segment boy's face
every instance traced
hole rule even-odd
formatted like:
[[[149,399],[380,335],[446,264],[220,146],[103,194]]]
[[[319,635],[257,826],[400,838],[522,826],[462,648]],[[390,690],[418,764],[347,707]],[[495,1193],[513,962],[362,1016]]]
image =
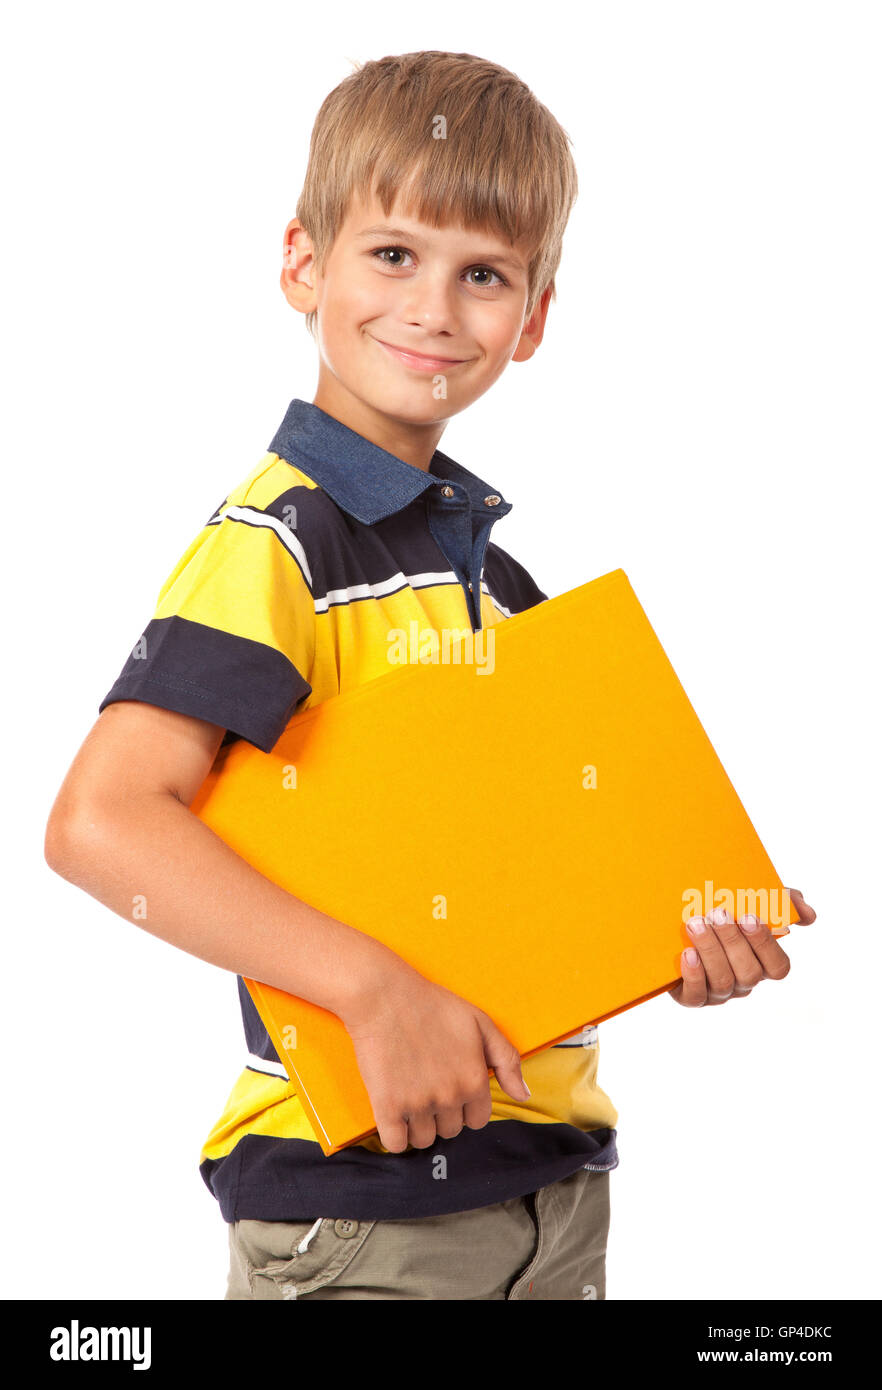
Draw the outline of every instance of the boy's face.
[[[316,402],[362,419],[375,414],[397,428],[440,426],[486,392],[511,360],[530,356],[541,339],[550,292],[525,326],[528,285],[528,250],[489,233],[454,225],[436,228],[400,211],[397,202],[387,217],[376,200],[357,200],[350,209],[320,273],[307,257],[300,280],[313,285],[321,363]],[[300,230],[298,251],[311,250],[306,234]]]

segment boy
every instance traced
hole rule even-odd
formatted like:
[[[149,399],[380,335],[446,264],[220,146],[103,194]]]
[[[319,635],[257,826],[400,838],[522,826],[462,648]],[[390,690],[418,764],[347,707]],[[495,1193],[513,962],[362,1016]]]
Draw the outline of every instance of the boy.
[[[303,194],[285,236],[282,290],[316,335],[320,361],[314,403],[293,400],[264,457],[207,521],[164,585],[157,605],[61,788],[47,830],[46,855],[51,866],[126,917],[135,894],[147,901],[146,930],[237,975],[249,1059],[201,1153],[200,1170],[229,1225],[231,1260],[227,1299],[604,1299],[609,1173],[617,1165],[616,1110],[597,1082],[598,1042],[594,1027],[521,1063],[515,1048],[482,1010],[425,979],[385,947],[284,892],[240,859],[187,809],[222,746],[240,737],[269,751],[295,712],[389,671],[388,635],[413,621],[436,630],[489,627],[547,598],[523,567],[489,539],[493,524],[512,509],[499,490],[438,451],[445,423],[486,392],[510,361],[526,361],[540,345],[577,180],[566,134],[512,73],[473,56],[427,52],[369,62],[328,95],[315,122]],[[335,1011],[349,1030],[378,1124],[377,1135],[325,1159],[241,977],[255,977]],[[736,924],[706,925],[674,994],[684,1005],[720,1001],[788,971],[787,957],[762,923],[749,938]],[[396,826],[376,826],[379,854],[395,856]],[[497,855],[491,828],[462,827]],[[417,737],[449,737],[442,727],[415,731]]]

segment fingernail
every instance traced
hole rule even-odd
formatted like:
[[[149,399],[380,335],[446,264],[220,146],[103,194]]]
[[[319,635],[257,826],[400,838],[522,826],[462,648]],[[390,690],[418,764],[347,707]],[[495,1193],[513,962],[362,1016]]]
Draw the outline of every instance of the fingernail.
[[[758,928],[759,925],[758,920],[753,914],[748,914],[741,919],[741,924],[744,929],[749,932],[755,932]]]
[[[706,932],[706,926],[705,919],[701,916],[694,916],[688,920],[687,927],[694,936],[699,936]]]
[[[699,954],[694,948],[690,947],[685,950],[685,955],[687,963],[691,966],[696,966],[699,962]]]
[[[728,924],[730,921],[727,911],[723,908],[719,907],[714,909],[711,915],[713,926]]]

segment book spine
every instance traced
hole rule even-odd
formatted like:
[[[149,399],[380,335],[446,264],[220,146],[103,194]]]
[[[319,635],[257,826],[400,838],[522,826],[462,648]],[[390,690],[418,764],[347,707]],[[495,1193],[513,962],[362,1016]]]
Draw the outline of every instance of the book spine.
[[[285,1042],[276,1024],[269,1004],[264,995],[260,982],[245,978],[245,982],[278,1055],[286,1070],[306,1113],[322,1151],[327,1158],[342,1146],[334,1146],[323,1126],[291,1057],[291,1050],[285,1046]]]

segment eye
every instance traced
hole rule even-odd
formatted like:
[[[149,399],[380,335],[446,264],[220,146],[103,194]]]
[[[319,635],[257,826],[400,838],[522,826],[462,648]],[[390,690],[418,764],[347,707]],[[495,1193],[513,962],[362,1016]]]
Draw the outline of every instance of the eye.
[[[404,248],[399,246],[376,248],[371,254],[383,264],[393,268],[400,268],[404,264],[403,260],[389,260],[383,259],[388,255],[394,255],[402,258],[412,254]]]
[[[470,282],[476,287],[481,288],[495,288],[499,285],[506,285],[508,282],[497,272],[488,266],[481,265],[470,268],[465,275],[479,274],[478,275],[495,277],[496,284],[492,283],[489,279],[485,279],[478,281],[474,280]]]
[[[391,269],[413,268],[404,258],[412,258],[412,252],[401,246],[388,246],[376,248],[369,253],[383,265]],[[508,285],[508,281],[491,267],[484,265],[475,265],[464,273],[468,277],[475,275],[482,278],[467,281],[475,288],[495,289]]]

